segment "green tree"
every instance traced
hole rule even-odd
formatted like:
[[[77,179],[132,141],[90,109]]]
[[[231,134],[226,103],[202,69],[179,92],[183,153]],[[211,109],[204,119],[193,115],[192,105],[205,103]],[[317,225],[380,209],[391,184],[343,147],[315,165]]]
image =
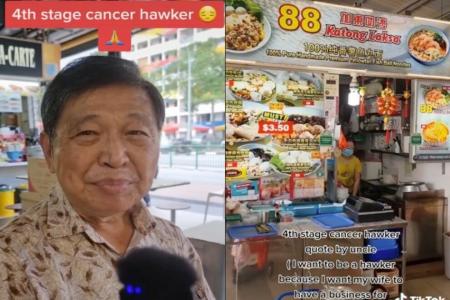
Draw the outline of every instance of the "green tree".
[[[186,47],[180,49],[180,52],[176,61],[166,67],[165,89],[167,93],[171,93],[168,91],[179,90],[186,102],[188,97],[188,79],[189,75],[188,68],[188,61],[191,60],[191,97],[192,105],[195,106],[201,103],[210,103],[215,101],[224,99],[224,88],[225,78],[224,80],[225,64],[224,53],[221,49],[220,43],[223,42],[217,39],[211,39],[205,42],[193,43]]]

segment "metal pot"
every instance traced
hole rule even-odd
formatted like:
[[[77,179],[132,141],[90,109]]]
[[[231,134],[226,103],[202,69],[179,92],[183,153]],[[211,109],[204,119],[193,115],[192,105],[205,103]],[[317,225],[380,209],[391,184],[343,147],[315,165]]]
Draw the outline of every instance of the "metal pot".
[[[396,193],[396,197],[401,199],[402,197],[403,199],[403,193],[408,192],[415,192],[428,191],[428,188],[424,182],[413,181],[411,182],[401,182],[401,183]]]

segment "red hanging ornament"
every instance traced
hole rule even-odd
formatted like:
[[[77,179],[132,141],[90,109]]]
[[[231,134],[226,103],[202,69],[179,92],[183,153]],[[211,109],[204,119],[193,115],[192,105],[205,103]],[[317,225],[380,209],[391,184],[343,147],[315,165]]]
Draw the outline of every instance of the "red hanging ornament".
[[[404,93],[403,91],[404,102],[404,106],[402,111],[402,115],[406,122],[408,122],[407,121],[409,117],[409,109],[410,111],[409,102],[409,98],[411,97],[411,93],[409,89],[409,80],[405,80],[405,85],[406,85]]]
[[[386,130],[385,139],[385,144],[388,145],[389,145],[390,139],[390,130]]]
[[[364,85],[364,78],[361,78],[361,84],[359,90],[360,97],[359,114],[360,117],[364,117],[366,113],[365,106],[364,98],[366,93],[366,87],[362,85]]]
[[[386,84],[386,88],[381,92],[381,96],[377,98],[378,113],[384,116],[384,128],[386,131],[385,139],[387,144],[389,144],[390,138],[390,130],[388,126],[389,116],[390,116],[396,113],[399,107],[399,102],[395,95],[394,91],[390,87],[390,83],[387,79]]]

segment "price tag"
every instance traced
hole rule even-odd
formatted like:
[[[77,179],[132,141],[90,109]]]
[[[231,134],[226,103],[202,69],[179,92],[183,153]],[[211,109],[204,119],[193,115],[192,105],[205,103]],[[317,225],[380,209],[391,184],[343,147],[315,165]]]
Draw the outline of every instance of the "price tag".
[[[331,146],[332,144],[332,136],[330,135],[321,135],[320,138],[320,145],[323,146]]]
[[[234,161],[230,161],[232,162],[226,162],[225,165],[226,168],[236,168],[238,164],[238,162]]]
[[[261,120],[260,122],[259,120],[259,128],[258,133],[263,134],[270,134],[274,135],[279,134],[291,134],[293,131],[293,122],[289,121],[285,122],[278,122]]]
[[[432,113],[433,111],[433,107],[431,105],[427,104],[421,104],[419,109],[420,111],[420,113]]]
[[[284,110],[284,103],[276,102],[273,102],[269,103],[269,110],[277,110],[281,111]]]
[[[225,104],[225,108],[226,112],[230,113],[237,112],[241,112],[243,109],[243,104],[242,100],[226,100]]]
[[[236,80],[242,80],[243,76],[244,75],[242,70],[228,69],[226,69],[226,79],[227,81]]]
[[[247,177],[247,173],[245,168],[239,168],[241,169],[235,168],[231,169],[229,169],[225,170],[225,177],[229,179],[243,179]]]
[[[314,101],[312,100],[304,100],[303,103],[304,106],[314,106]]]
[[[291,178],[304,178],[304,172],[292,172],[291,174]]]
[[[311,153],[311,158],[314,159],[321,159],[321,153],[318,151],[314,151],[312,152]]]
[[[421,145],[422,143],[422,138],[420,134],[413,134],[415,135],[411,136],[411,144],[414,145]]]

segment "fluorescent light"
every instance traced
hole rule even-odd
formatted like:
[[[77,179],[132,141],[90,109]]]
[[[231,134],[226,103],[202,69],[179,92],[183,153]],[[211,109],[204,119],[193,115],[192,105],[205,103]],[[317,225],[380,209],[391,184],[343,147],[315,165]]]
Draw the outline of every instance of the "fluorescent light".
[[[353,106],[358,106],[360,103],[360,96],[358,92],[358,89],[351,88],[349,93],[348,96],[348,105]]]
[[[446,80],[450,80],[450,77],[446,76],[439,76],[431,75],[427,75],[412,73],[408,73],[407,76],[411,77],[426,78],[433,79]]]
[[[312,66],[307,66],[308,69],[318,70],[325,71],[332,71],[348,73],[367,73],[367,70],[365,69],[358,69],[340,68],[324,67]]]
[[[373,10],[372,9],[368,9],[356,7],[340,5],[336,4],[327,3],[319,1],[313,1],[315,4],[331,6],[336,7],[348,9],[358,10],[366,12],[373,12]]]
[[[414,19],[418,20],[427,21],[441,23],[445,24],[450,25],[450,21],[449,21],[434,19],[419,17],[415,17],[417,16],[413,17]]]
[[[352,79],[352,80],[349,87],[350,87],[350,90],[348,96],[348,105],[353,106],[358,106],[360,103],[360,96],[358,90],[358,84],[356,76],[357,75],[353,73],[352,75],[351,73]]]

